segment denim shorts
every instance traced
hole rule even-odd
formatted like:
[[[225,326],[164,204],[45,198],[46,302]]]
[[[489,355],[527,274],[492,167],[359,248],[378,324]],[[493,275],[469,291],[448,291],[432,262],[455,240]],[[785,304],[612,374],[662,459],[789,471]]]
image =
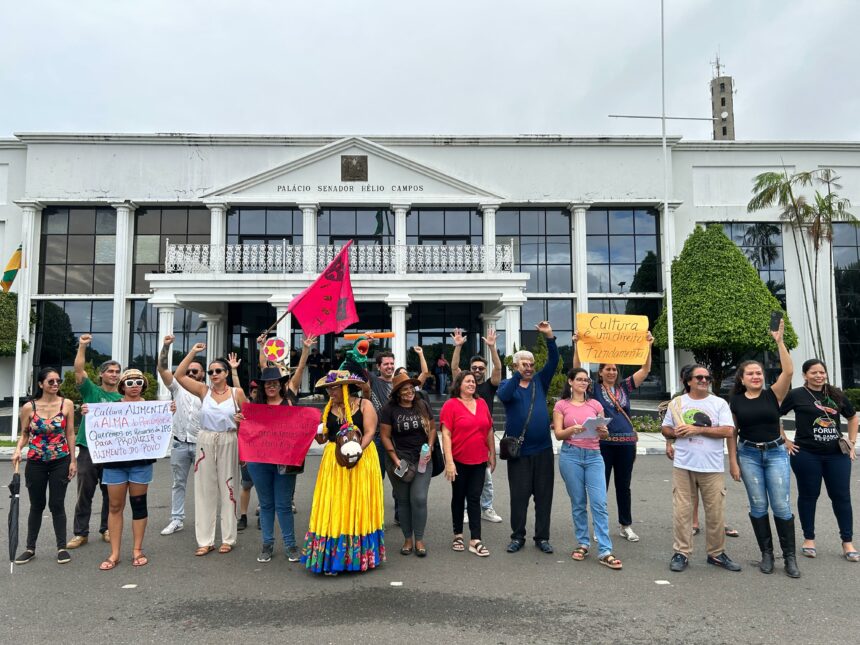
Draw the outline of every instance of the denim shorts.
[[[117,485],[129,483],[142,484],[151,484],[153,477],[153,464],[140,465],[124,467],[113,467],[109,464],[105,464],[102,475],[102,483],[106,485]]]

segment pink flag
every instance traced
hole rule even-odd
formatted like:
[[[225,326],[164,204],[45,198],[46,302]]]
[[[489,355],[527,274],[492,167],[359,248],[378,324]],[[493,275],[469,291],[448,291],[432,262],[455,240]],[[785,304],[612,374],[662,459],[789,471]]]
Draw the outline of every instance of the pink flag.
[[[242,412],[245,418],[239,426],[238,439],[240,461],[297,466],[302,464],[308,452],[320,422],[321,414],[320,410],[306,406],[286,406],[245,403],[242,407]]]
[[[349,273],[349,257],[348,250],[352,243],[351,239],[314,282],[300,294],[293,299],[286,310],[295,316],[306,336],[313,335],[318,336],[328,333],[338,333],[359,320],[356,310]]]

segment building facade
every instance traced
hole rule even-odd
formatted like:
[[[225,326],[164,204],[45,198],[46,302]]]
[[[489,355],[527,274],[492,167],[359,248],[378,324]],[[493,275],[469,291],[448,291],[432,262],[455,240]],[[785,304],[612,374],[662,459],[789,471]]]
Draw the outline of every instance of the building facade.
[[[842,194],[860,204],[860,144],[669,140],[670,195],[668,212],[664,212],[661,140],[653,137],[328,137],[288,136],[22,134],[0,142],[0,248],[5,259],[22,243],[28,268],[15,283],[24,311],[32,305],[36,315],[20,376],[22,395],[40,366],[70,367],[78,334],[93,333],[91,360],[114,359],[152,371],[162,336],[173,331],[177,337],[174,361],[197,340],[208,342],[210,358],[234,350],[253,365],[256,335],[276,320],[348,239],[356,240],[350,264],[362,330],[391,329],[397,363],[418,366],[410,347],[419,344],[441,352],[455,326],[469,331],[469,353],[479,352],[481,335],[492,325],[500,332],[500,348],[506,353],[535,342],[534,324],[550,319],[568,361],[576,311],[642,313],[653,321],[662,309],[666,262],[676,256],[696,224],[719,222],[744,251],[787,310],[801,339],[795,355],[799,361],[812,355],[804,331],[809,327],[791,229],[773,212],[746,213],[753,177],[766,170],[832,168],[841,176]],[[822,288],[834,296],[818,313],[831,349],[826,357],[834,379],[849,387],[860,382],[858,234],[851,225],[840,224],[829,252],[821,253]],[[663,351],[642,395],[661,396],[667,388]],[[12,358],[0,358],[0,398],[12,396],[14,368]],[[299,348],[301,335],[287,315],[276,331]],[[331,355],[343,342],[331,336],[321,340],[321,350]]]

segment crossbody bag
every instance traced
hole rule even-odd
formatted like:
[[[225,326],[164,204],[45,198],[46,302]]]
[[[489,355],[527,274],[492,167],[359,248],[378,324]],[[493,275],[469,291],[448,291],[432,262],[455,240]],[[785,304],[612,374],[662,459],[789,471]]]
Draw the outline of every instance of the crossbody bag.
[[[532,392],[530,404],[522,431],[518,437],[508,436],[503,437],[500,442],[499,453],[499,457],[504,460],[514,460],[520,457],[521,448],[534,407],[536,396],[536,384],[532,383]]]

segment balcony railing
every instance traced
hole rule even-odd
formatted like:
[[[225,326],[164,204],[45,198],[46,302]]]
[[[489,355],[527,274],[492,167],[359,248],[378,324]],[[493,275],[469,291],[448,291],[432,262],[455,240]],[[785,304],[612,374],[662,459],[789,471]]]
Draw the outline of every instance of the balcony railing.
[[[168,239],[166,249],[165,272],[190,274],[211,273],[314,273],[322,271],[341,249],[340,245],[307,246],[273,242],[262,244],[233,244],[219,245],[197,244],[171,244]],[[350,250],[350,271],[357,274],[429,274],[452,273],[513,273],[513,247],[509,244],[491,245],[451,245],[447,246],[415,245],[354,245]]]

